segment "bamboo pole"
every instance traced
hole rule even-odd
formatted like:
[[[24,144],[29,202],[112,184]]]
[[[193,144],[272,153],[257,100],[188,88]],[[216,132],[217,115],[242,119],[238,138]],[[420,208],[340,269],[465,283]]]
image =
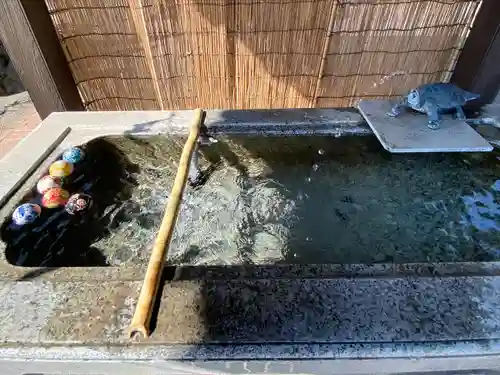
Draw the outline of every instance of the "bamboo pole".
[[[188,176],[190,164],[204,118],[204,111],[197,109],[195,112],[195,118],[191,126],[189,135],[182,152],[176,176],[166,207],[163,219],[154,244],[141,290],[134,315],[129,328],[129,338],[132,338],[139,333],[146,337],[150,335],[150,321],[155,298],[158,290],[165,260],[173,233]]]

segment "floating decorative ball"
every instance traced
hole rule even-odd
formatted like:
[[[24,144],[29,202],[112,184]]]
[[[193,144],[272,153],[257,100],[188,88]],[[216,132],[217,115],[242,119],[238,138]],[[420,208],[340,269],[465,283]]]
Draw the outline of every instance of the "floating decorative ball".
[[[85,153],[81,148],[77,147],[72,147],[68,149],[63,153],[63,160],[73,164],[75,164],[83,160],[85,156]]]
[[[69,197],[69,193],[65,190],[61,188],[56,187],[50,189],[45,192],[42,198],[42,205],[47,208],[55,208],[62,205],[65,205]]]
[[[65,208],[68,213],[72,215],[78,215],[86,213],[92,205],[92,199],[90,195],[78,193],[71,196],[68,200],[66,204]]]
[[[36,188],[37,186],[37,191],[41,194],[43,194],[48,190],[52,188],[61,187],[61,182],[59,178],[53,177],[49,175],[42,177],[38,182]]]
[[[41,212],[41,208],[39,205],[31,203],[26,203],[21,205],[16,208],[12,215],[12,219],[16,225],[23,225],[31,223],[35,221],[39,217]]]
[[[73,169],[73,165],[70,163],[64,160],[58,160],[51,164],[49,168],[49,172],[50,176],[59,178],[68,176],[72,173]]]

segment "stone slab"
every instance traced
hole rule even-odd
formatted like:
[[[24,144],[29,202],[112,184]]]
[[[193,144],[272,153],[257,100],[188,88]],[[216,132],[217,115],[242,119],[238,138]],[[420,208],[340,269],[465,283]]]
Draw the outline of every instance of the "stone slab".
[[[386,100],[361,100],[357,107],[385,149],[392,153],[446,152],[488,152],[494,150],[491,145],[464,121],[460,121],[449,115],[443,116],[443,122],[440,129],[432,130],[428,128],[426,115],[404,111],[397,117],[391,117],[386,114],[391,111],[393,103]]]
[[[20,104],[30,103],[31,101],[29,94],[26,91],[15,94],[6,96],[0,96],[0,114],[7,111],[8,109]]]
[[[133,313],[141,282],[49,282],[36,280],[28,282],[0,282],[0,297],[3,302],[0,312],[0,369],[6,360],[75,361],[122,361],[285,360],[316,359],[433,358],[488,355],[500,360],[500,281],[498,277],[482,277],[326,279],[192,280],[165,283],[158,312],[154,314],[155,329],[151,338],[130,344],[125,331]]]
[[[496,277],[480,277],[408,278],[323,279],[191,280],[168,282],[162,287],[161,300],[153,319],[153,333],[149,339],[141,340],[140,345],[289,344],[340,344],[419,343],[423,346],[433,342],[455,343],[469,341],[500,340],[500,279]],[[102,283],[86,282],[51,282],[34,280],[29,282],[0,282],[0,297],[2,304],[0,311],[0,347],[16,345],[44,346],[65,345],[130,345],[126,331],[131,319],[142,282],[119,281]]]
[[[0,350],[0,370],[3,375],[82,374],[103,375],[194,375],[266,374],[329,375],[336,374],[367,375],[497,375],[500,367],[500,358],[495,355],[472,355],[464,356],[460,345],[452,347],[442,343],[435,343],[433,347],[440,348],[439,353],[444,357],[430,356],[419,358],[404,356],[403,352],[391,350],[391,344],[365,345],[335,345],[331,344],[303,345],[271,345],[267,346],[245,345],[230,348],[221,346],[201,348],[176,346],[145,346],[139,351],[132,347],[109,348],[81,347],[64,348],[58,347],[38,349],[30,348]],[[485,350],[482,344],[467,343],[469,353],[472,346],[479,353]],[[171,353],[185,353],[182,360],[176,360]],[[374,353],[377,357],[356,356],[363,352]],[[493,352],[498,343],[491,343],[489,350]],[[203,352],[202,356],[191,357],[191,353]],[[347,357],[341,357],[334,354],[344,352]],[[29,360],[35,357],[44,359],[39,361]],[[258,355],[266,350],[266,357]],[[302,359],[308,354],[310,359]],[[195,359],[205,357],[210,360]],[[3,358],[4,352],[7,358]]]
[[[291,135],[316,134],[349,135],[371,135],[370,129],[364,124],[364,120],[358,112],[352,109],[331,109],[313,108],[311,109],[291,109],[269,110],[211,110],[207,112],[205,123],[208,128],[215,133],[219,132],[243,133],[281,134]]]

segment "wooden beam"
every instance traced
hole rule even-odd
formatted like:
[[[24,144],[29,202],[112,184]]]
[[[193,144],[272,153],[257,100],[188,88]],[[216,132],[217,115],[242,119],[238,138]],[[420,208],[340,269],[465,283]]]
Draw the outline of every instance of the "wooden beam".
[[[451,81],[461,87],[481,95],[481,97],[475,104],[481,105],[493,102],[500,89],[500,1],[496,0],[483,0],[483,3],[477,15],[473,26],[458,60]]]
[[[82,102],[50,17],[44,0],[1,0],[0,5],[0,37],[24,86],[30,95],[36,109],[43,120],[51,113],[57,111],[74,111],[83,110]]]
[[[157,103],[158,103],[159,109],[165,110],[164,102],[161,93],[160,85],[154,62],[154,58],[152,52],[151,45],[148,33],[146,19],[144,12],[143,0],[128,0],[130,9],[138,38],[145,55],[148,68],[149,68]]]
[[[328,27],[326,32],[325,39],[322,52],[316,84],[311,103],[310,107],[314,108],[317,107],[318,101],[319,92],[321,87],[321,82],[323,77],[328,51],[330,47],[332,33],[335,17],[337,14],[337,4],[332,1]]]

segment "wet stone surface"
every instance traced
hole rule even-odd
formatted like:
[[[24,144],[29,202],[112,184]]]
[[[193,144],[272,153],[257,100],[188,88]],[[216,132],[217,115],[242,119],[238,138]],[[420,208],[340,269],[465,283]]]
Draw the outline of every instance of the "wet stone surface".
[[[152,320],[153,335],[143,343],[183,344],[252,343],[300,343],[425,342],[491,339],[500,339],[499,295],[500,291],[498,278],[450,278],[446,278],[346,279],[275,279],[253,280],[188,280],[180,282],[169,282],[162,287],[161,300]],[[22,285],[4,285],[0,290],[6,309],[0,311],[0,320],[4,329],[0,337],[2,342],[25,342],[33,344],[67,343],[83,343],[100,345],[129,344],[127,332],[141,284],[140,282],[122,282],[94,283],[90,282],[60,283],[29,282]],[[142,348],[136,347],[138,354]]]

